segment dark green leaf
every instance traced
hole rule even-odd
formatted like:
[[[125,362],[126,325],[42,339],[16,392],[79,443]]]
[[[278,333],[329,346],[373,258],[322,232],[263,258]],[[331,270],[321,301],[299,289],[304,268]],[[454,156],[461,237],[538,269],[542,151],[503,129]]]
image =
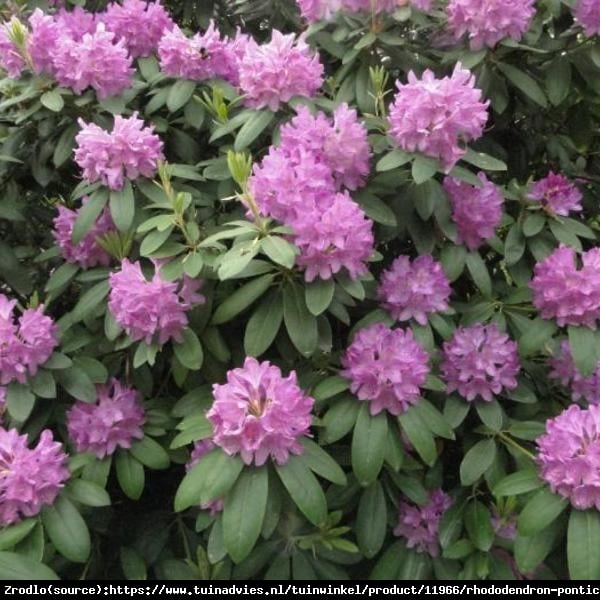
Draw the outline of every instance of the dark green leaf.
[[[300,457],[311,470],[318,475],[337,485],[344,486],[348,483],[345,474],[336,461],[331,458],[328,453],[317,444],[308,438],[303,438],[301,442],[304,448],[304,452]]]
[[[600,547],[598,543],[600,536],[600,514],[594,509],[585,511],[573,510],[569,519],[567,541],[567,552],[569,573],[572,580],[600,580]]]
[[[240,287],[223,302],[219,306],[215,312],[210,324],[216,325],[228,322],[259,298],[268,290],[274,278],[274,274],[266,274],[254,279]]]
[[[16,421],[23,422],[27,420],[33,409],[35,402],[35,397],[26,385],[14,382],[6,387],[6,405],[9,413]]]
[[[499,481],[493,488],[493,494],[497,497],[510,496],[514,496],[529,492],[542,486],[543,482],[538,478],[537,471],[530,469],[527,469],[515,472],[508,475]]]
[[[362,493],[358,508],[356,527],[356,534],[359,548],[366,558],[372,558],[377,555],[383,544],[386,535],[387,515],[387,508],[383,489],[380,482],[376,481],[365,489]]]
[[[77,217],[72,230],[72,240],[74,244],[79,243],[95,222],[102,211],[105,207],[108,201],[108,192],[104,189],[99,189],[90,196],[88,201],[79,209]]]
[[[496,454],[496,445],[494,439],[484,439],[476,443],[465,455],[460,466],[460,475],[461,483],[466,486],[471,485],[477,481],[487,470],[493,462]]]
[[[170,465],[170,459],[168,454],[160,444],[148,436],[144,436],[141,440],[133,443],[130,450],[131,455],[142,464],[150,468],[159,470],[168,468]]]
[[[59,578],[54,571],[45,565],[28,557],[12,552],[0,552],[0,579],[5,581],[16,580],[30,581],[33,580],[58,580]]]
[[[120,231],[126,231],[130,229],[134,220],[135,210],[135,200],[132,186],[130,182],[126,181],[122,191],[110,191],[110,209],[111,215],[115,224]]]
[[[519,534],[526,536],[530,536],[538,533],[551,524],[568,506],[568,500],[551,492],[548,488],[544,487],[535,494],[527,503],[523,509],[518,519],[518,528]]]
[[[248,321],[245,332],[244,341],[244,348],[247,355],[252,356],[259,356],[269,348],[274,340],[280,328],[283,318],[283,307],[282,296],[278,291],[274,291],[262,300],[257,308]]]
[[[370,415],[368,403],[363,403],[359,411],[354,430],[351,449],[352,463],[353,470],[360,484],[366,486],[374,482],[377,478],[384,462],[386,447],[386,440],[388,429],[387,413],[383,412],[375,416]]]
[[[312,314],[317,316],[323,313],[330,305],[335,291],[335,285],[332,278],[325,280],[317,278],[312,282],[306,284],[305,291],[305,298],[307,307]]]
[[[115,463],[117,478],[120,486],[124,493],[130,498],[137,501],[143,493],[145,481],[145,475],[143,465],[138,461],[128,452],[120,450],[117,454]]]
[[[423,420],[418,411],[411,407],[408,411],[400,415],[398,419],[402,429],[420,457],[427,465],[432,466],[435,462],[437,458],[437,450],[434,438],[426,423]]]
[[[173,349],[175,354],[180,363],[185,367],[191,370],[198,370],[202,366],[203,360],[203,353],[202,346],[196,334],[188,327],[182,331],[183,339],[182,343],[173,343]]]
[[[316,318],[307,310],[303,291],[300,286],[290,283],[283,288],[283,312],[285,325],[291,340],[298,351],[304,356],[311,356],[316,349],[318,342],[318,331]]]
[[[275,114],[270,111],[266,110],[256,111],[244,124],[239,131],[235,139],[234,148],[236,152],[240,152],[246,148],[267,128],[274,118]]]

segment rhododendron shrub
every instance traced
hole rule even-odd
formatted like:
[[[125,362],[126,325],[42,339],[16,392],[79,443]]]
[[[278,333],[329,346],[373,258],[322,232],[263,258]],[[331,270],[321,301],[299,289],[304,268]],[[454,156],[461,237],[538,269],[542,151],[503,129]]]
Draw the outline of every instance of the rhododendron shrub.
[[[246,0],[20,1],[0,5],[0,578],[128,579],[600,579],[600,556],[594,545],[600,530],[600,186],[600,3],[596,0]]]

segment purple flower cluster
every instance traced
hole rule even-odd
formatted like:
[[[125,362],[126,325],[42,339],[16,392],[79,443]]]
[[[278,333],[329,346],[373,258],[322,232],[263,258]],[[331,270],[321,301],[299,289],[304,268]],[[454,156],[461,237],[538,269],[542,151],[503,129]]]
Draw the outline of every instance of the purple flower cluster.
[[[426,553],[433,557],[439,556],[439,541],[438,537],[440,522],[444,514],[452,504],[452,498],[440,489],[430,492],[428,504],[421,506],[417,506],[404,502],[400,502],[398,510],[398,523],[393,532],[396,536],[405,538],[407,547],[421,553]]]
[[[529,198],[540,203],[547,212],[553,215],[568,216],[570,212],[580,212],[582,209],[582,195],[575,185],[571,182],[563,175],[550,172],[546,177],[534,183],[529,193]]]
[[[589,376],[583,376],[576,367],[572,357],[569,341],[562,341],[559,355],[550,360],[550,364],[552,368],[549,377],[560,381],[563,386],[570,387],[573,401],[576,401],[582,398],[591,404],[600,404],[600,362],[597,366],[594,372]]]
[[[539,450],[538,459],[541,478],[550,484],[552,491],[568,499],[576,509],[585,510],[592,508],[600,509],[600,470],[597,465],[600,454],[600,406],[592,405],[587,409],[582,409],[577,405],[572,405],[558,416],[546,422],[546,433],[536,440]]]
[[[189,39],[177,25],[163,35],[158,47],[158,53],[162,72],[169,76],[201,81],[212,78],[222,78],[237,86],[239,82],[239,62],[249,38],[239,33],[233,40],[222,37],[211,20],[207,30],[202,34],[197,33]]]
[[[105,185],[114,190],[122,189],[126,179],[134,180],[140,176],[151,178],[156,173],[158,162],[164,158],[162,140],[155,134],[152,126],[144,127],[144,123],[135,113],[130,117],[115,116],[113,129],[109,133],[93,123],[86,123],[79,118],[80,131],[76,137],[75,161],[83,171],[83,177],[91,182],[101,181]]]
[[[216,447],[215,443],[210,439],[206,439],[195,442],[188,461],[185,466],[186,472],[189,472],[200,460],[204,456]],[[224,502],[221,498],[213,501],[204,502],[199,505],[202,510],[210,510],[211,515],[215,515],[222,511],[224,506]]]
[[[161,345],[172,339],[178,342],[182,342],[182,332],[188,323],[187,313],[194,304],[204,303],[205,299],[198,291],[202,284],[202,280],[193,280],[185,277],[182,283],[165,281],[157,270],[151,281],[147,280],[142,272],[140,263],[123,259],[120,271],[109,274],[110,290],[108,306],[117,323],[122,327],[133,341],[144,340],[149,344],[157,340]]]
[[[260,363],[255,358],[247,357],[242,368],[231,369],[227,374],[227,384],[213,384],[214,403],[206,415],[213,426],[213,442],[231,456],[239,453],[245,464],[263,465],[270,457],[279,465],[287,463],[290,454],[300,454],[304,451],[299,439],[308,434],[311,421],[311,412],[314,400],[303,392],[297,381],[296,373],[292,371],[287,378],[283,377],[280,369],[267,361]]]
[[[394,261],[389,269],[382,274],[378,295],[384,306],[391,314],[393,318],[399,321],[407,321],[413,318],[421,325],[427,325],[427,314],[446,310],[448,306],[448,299],[451,293],[450,283],[445,275],[440,263],[436,261],[429,255],[422,255],[412,261],[406,256],[400,256]]]
[[[520,369],[516,343],[510,340],[507,334],[500,331],[494,324],[486,325],[476,325],[457,329],[450,341],[443,343],[443,358],[440,366],[443,379],[446,383],[447,394],[456,391],[469,402],[480,396],[484,401],[492,401],[494,395],[500,394],[504,389],[509,390],[515,389],[518,384],[516,377]]]
[[[285,35],[274,29],[270,43],[259,45],[253,39],[248,40],[245,51],[239,63],[239,82],[247,105],[258,109],[267,107],[274,111],[295,96],[313,97],[322,85],[324,69],[319,60],[318,54],[312,51],[302,36],[297,37],[293,34]]]
[[[80,241],[74,245],[72,239],[73,227],[82,209],[72,210],[61,204],[58,208],[58,214],[53,221],[54,225],[53,236],[66,262],[78,264],[85,269],[99,265],[108,266],[111,259],[110,255],[104,250],[97,240],[110,232],[116,230],[108,209],[104,210]],[[89,197],[84,197],[83,206],[89,201]]]
[[[600,2],[597,0],[577,0],[573,12],[574,17],[581,25],[584,29],[586,35],[589,37],[600,34]]]
[[[43,305],[35,309],[26,309],[17,321],[14,312],[16,300],[10,300],[0,293],[0,384],[4,385],[14,381],[24,383],[29,375],[35,375],[39,366],[46,362],[58,344],[58,328],[52,319],[43,313]]]
[[[493,236],[496,228],[500,224],[502,216],[503,197],[496,185],[489,181],[484,173],[480,172],[477,176],[481,182],[481,187],[475,186],[451,177],[446,177],[443,184],[444,189],[448,196],[452,210],[452,219],[457,226],[458,236],[457,241],[466,245],[469,249],[474,250],[480,247],[482,243]]]
[[[411,70],[406,84],[397,83],[398,90],[393,103],[390,107],[390,134],[395,143],[401,148],[410,152],[420,152],[427,156],[439,159],[447,172],[466,153],[463,143],[480,138],[488,118],[487,109],[489,102],[481,102],[482,91],[475,87],[475,78],[458,63],[451,76],[437,79],[432,71],[426,70],[420,80]]]
[[[306,280],[311,281],[317,277],[326,279],[345,268],[353,279],[366,272],[365,262],[370,257],[373,247],[372,223],[343,188],[355,189],[363,184],[369,171],[370,151],[365,128],[358,120],[356,112],[343,103],[334,112],[332,120],[322,113],[312,116],[306,107],[299,108],[297,116],[281,129],[280,146],[272,147],[261,163],[255,167],[248,185],[261,212],[290,226],[294,233],[294,242],[301,251],[297,263],[305,269]]]
[[[467,35],[471,50],[481,50],[485,45],[492,48],[499,42],[505,38],[510,37],[517,42],[528,29],[535,12],[535,0],[450,0],[447,8],[448,26],[457,41]]]
[[[94,454],[100,459],[113,454],[117,448],[130,448],[133,441],[141,439],[143,435],[142,426],[145,421],[144,411],[137,391],[124,385],[117,380],[113,378],[107,385],[96,385],[97,401],[92,404],[81,401],[76,402],[67,413],[67,427],[69,435],[78,452],[90,452]]]
[[[53,504],[64,483],[70,476],[67,466],[67,455],[63,452],[61,444],[54,441],[51,430],[43,430],[37,444],[33,449],[27,448],[27,435],[20,435],[16,429],[7,430],[0,427],[0,526],[15,524],[24,518],[37,515],[45,505]]]
[[[427,353],[413,337],[412,331],[400,329],[392,330],[380,322],[360,330],[342,358],[343,369],[340,374],[351,381],[350,389],[361,400],[370,402],[370,413],[374,415],[386,410],[395,416],[405,412],[420,400],[420,389],[425,383],[429,370]]]
[[[582,267],[578,269],[576,252],[572,247],[561,246],[544,260],[535,265],[533,278],[530,284],[533,294],[533,303],[545,319],[556,319],[559,325],[582,325],[595,329],[600,316],[600,248],[595,248],[583,253],[581,259]]]

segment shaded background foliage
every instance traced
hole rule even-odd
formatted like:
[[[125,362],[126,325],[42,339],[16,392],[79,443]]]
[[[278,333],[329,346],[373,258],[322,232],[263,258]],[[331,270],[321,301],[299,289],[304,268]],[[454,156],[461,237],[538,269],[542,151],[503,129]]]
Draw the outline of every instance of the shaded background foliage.
[[[568,515],[531,472],[532,441],[544,431],[544,422],[571,402],[568,393],[547,378],[547,360],[567,332],[537,316],[528,287],[533,267],[562,242],[581,250],[595,246],[598,235],[600,44],[574,27],[568,1],[540,0],[532,26],[520,43],[505,40],[493,50],[471,51],[462,46],[446,48],[429,43],[442,29],[440,14],[429,17],[405,7],[380,21],[351,14],[308,28],[308,40],[319,52],[328,77],[322,93],[312,104],[327,111],[342,101],[357,107],[365,120],[374,154],[369,184],[353,197],[376,223],[378,259],[371,264],[372,277],[356,282],[338,276],[330,303],[314,315],[305,307],[305,284],[299,272],[289,269],[288,257],[262,251],[262,263],[236,269],[228,241],[202,247],[202,241],[245,213],[237,202],[221,202],[237,191],[226,161],[227,150],[248,151],[259,161],[294,110],[288,105],[267,122],[240,106],[232,106],[221,123],[199,99],[204,91],[218,104],[214,83],[187,84],[160,76],[155,59],[140,59],[135,88],[119,97],[98,102],[90,91],[77,98],[44,79],[0,80],[0,288],[26,305],[39,299],[62,326],[61,350],[69,366],[11,391],[7,418],[34,437],[46,424],[64,434],[64,412],[74,398],[89,398],[91,385],[111,374],[124,375],[144,394],[148,418],[146,451],[118,454],[114,462],[78,459],[73,479],[92,483],[92,500],[70,492],[85,520],[76,520],[75,530],[92,532],[83,552],[52,536],[35,519],[18,535],[16,552],[44,561],[63,577],[194,578],[451,578],[569,577],[600,577],[600,553],[593,549],[585,571],[578,567],[576,549],[565,550]],[[77,270],[64,264],[51,236],[51,222],[59,201],[75,207],[83,189],[72,155],[77,117],[109,128],[113,115],[136,110],[155,127],[165,142],[176,190],[190,194],[191,206],[179,212],[154,206],[151,216],[180,217],[199,245],[190,253],[177,227],[166,235],[148,223],[145,205],[165,199],[160,189],[145,180],[136,185],[134,233],[120,239],[115,254],[171,259],[171,279],[186,274],[204,277],[207,303],[191,311],[191,326],[202,346],[182,349],[189,364],[168,346],[161,351],[116,339],[105,317],[106,269]],[[304,518],[278,483],[273,484],[261,538],[249,556],[235,565],[223,541],[221,521],[193,508],[175,513],[172,502],[182,478],[189,445],[206,426],[198,417],[211,403],[210,384],[223,381],[227,371],[258,347],[258,354],[298,373],[302,384],[316,399],[315,438],[347,473],[345,486],[322,481],[330,517],[317,528]],[[376,280],[397,255],[431,253],[441,261],[453,285],[452,312],[432,318],[427,326],[411,325],[415,335],[432,355],[459,323],[495,322],[518,342],[522,368],[518,389],[487,405],[446,396],[441,380],[431,377],[426,388],[430,413],[400,422],[390,419],[390,434],[379,439],[358,415],[359,406],[337,374],[339,358],[358,326],[387,319],[375,300]],[[473,72],[491,107],[485,133],[452,174],[470,182],[480,168],[503,189],[506,200],[502,223],[489,245],[471,253],[452,242],[456,234],[436,164],[418,159],[406,161],[390,146],[376,113],[371,67],[384,66],[389,76],[385,99],[392,99],[394,80],[404,81],[408,72],[433,68],[439,75],[449,72],[458,60]],[[293,32],[305,28],[294,1],[232,0],[217,1],[165,1],[177,22],[195,32],[214,18],[223,32],[232,33],[239,26],[260,40],[268,39],[272,28]],[[432,559],[409,550],[392,536],[399,497],[421,504],[433,486],[452,491],[456,502],[441,526],[442,558]],[[584,197],[582,219],[554,218],[532,210],[524,200],[528,183],[551,170],[560,171],[577,180]],[[596,334],[568,332],[579,344],[575,362],[588,373],[600,358],[600,343]],[[525,514],[516,542],[496,538],[490,520],[492,506],[512,517]],[[361,468],[351,450],[353,444],[378,457],[379,465],[361,485],[352,473]],[[298,297],[302,311],[282,317],[282,296]],[[267,309],[277,316],[249,333],[250,322]],[[43,2],[8,2],[4,12],[43,6]],[[14,538],[0,530],[0,550],[12,549]],[[401,428],[417,451],[407,454],[399,440]],[[552,515],[534,511],[541,501],[556,509]],[[105,2],[80,2],[91,10],[102,9]],[[267,284],[256,283],[263,272],[274,274]],[[600,530],[595,513],[590,518],[590,532]],[[105,507],[105,496],[95,488],[107,488],[112,503]],[[236,95],[224,87],[225,106]]]

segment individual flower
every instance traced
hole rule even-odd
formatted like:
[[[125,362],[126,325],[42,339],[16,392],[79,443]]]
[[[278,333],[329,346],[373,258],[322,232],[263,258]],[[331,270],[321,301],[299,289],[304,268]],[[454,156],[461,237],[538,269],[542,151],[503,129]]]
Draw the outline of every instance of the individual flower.
[[[189,472],[200,460],[204,456],[215,448],[216,446],[212,439],[206,439],[195,442],[188,461],[185,466],[186,472]],[[223,510],[224,504],[223,498],[211,501],[203,502],[199,505],[202,510],[209,510],[212,516],[217,514]]]
[[[16,429],[7,430],[0,427],[0,525],[4,527],[19,522],[24,518],[36,516],[45,505],[52,505],[70,474],[67,465],[67,455],[63,452],[61,444],[54,441],[52,431],[45,429],[41,434],[37,445],[30,449],[27,445],[27,435],[20,435]]]
[[[162,142],[152,126],[144,127],[144,121],[138,118],[138,113],[134,112],[131,117],[115,116],[113,129],[109,133],[93,123],[87,123],[79,119],[80,131],[76,137],[75,161],[83,171],[83,177],[90,182],[100,181],[111,189],[116,190],[122,189],[126,179],[134,180],[141,176],[150,178],[155,175],[159,161],[164,159]]]
[[[89,12],[78,5],[69,10],[61,9],[55,14],[54,18],[62,33],[75,41],[81,41],[86,34],[94,34],[97,27],[96,13]]]
[[[177,343],[182,341],[182,332],[188,324],[187,312],[196,304],[204,303],[205,298],[197,292],[203,281],[185,278],[182,283],[165,281],[161,276],[160,271],[156,271],[151,281],[147,280],[142,272],[140,263],[123,259],[120,270],[109,275],[110,289],[108,306],[117,323],[122,327],[133,341],[144,340],[149,344],[157,340],[161,345],[173,338]]]
[[[108,267],[111,257],[98,242],[98,238],[102,238],[105,234],[116,230],[108,209],[103,211],[80,241],[74,245],[72,239],[73,227],[83,207],[77,210],[72,210],[61,204],[58,208],[58,214],[53,221],[54,225],[53,236],[66,262],[78,264],[85,269],[100,265]],[[84,206],[90,199],[86,196],[83,200]]]
[[[600,248],[594,248],[582,254],[582,266],[578,269],[576,252],[573,248],[561,245],[545,259],[535,265],[533,278],[530,284],[533,294],[533,303],[545,319],[556,319],[559,325],[584,325],[594,329],[600,316]]]
[[[419,152],[427,156],[439,159],[447,172],[465,154],[464,143],[480,138],[488,116],[487,109],[489,102],[481,102],[482,91],[475,87],[475,77],[458,62],[452,75],[437,80],[432,71],[426,70],[420,79],[411,71],[408,75],[408,83],[404,84],[397,83],[398,90],[393,103],[390,107],[389,119],[391,127],[390,134],[395,143],[401,148],[410,152]]]
[[[464,243],[469,249],[474,250],[480,247],[483,242],[492,237],[502,218],[503,197],[497,186],[486,178],[485,173],[481,172],[477,175],[481,183],[481,187],[475,186],[451,177],[445,177],[443,185],[444,189],[447,193],[452,210],[452,219],[457,226],[458,238],[458,243]]]
[[[297,38],[293,34],[285,35],[274,29],[270,43],[259,45],[253,39],[248,42],[244,55],[239,65],[239,75],[240,85],[247,105],[258,109],[267,107],[274,111],[295,96],[313,97],[323,83],[323,66],[320,62],[318,55],[311,50],[302,36]]]
[[[582,195],[575,185],[562,175],[550,172],[546,177],[534,183],[528,195],[531,199],[540,203],[546,211],[553,215],[568,216],[570,212],[580,212],[582,209],[581,201]]]
[[[78,401],[70,408],[67,414],[67,427],[70,438],[78,452],[91,452],[101,459],[111,455],[119,448],[130,448],[134,440],[139,440],[143,438],[142,426],[145,421],[144,410],[138,393],[135,389],[129,388],[114,378],[104,385],[96,385],[96,391],[97,397],[94,403]]]
[[[190,39],[176,25],[169,31],[165,32],[159,43],[158,52],[162,72],[168,76],[200,81],[216,77],[237,83],[237,56],[234,47],[230,41],[222,37],[211,20],[207,30],[202,34],[197,33]],[[238,34],[238,44],[244,38]]]
[[[429,370],[428,362],[429,356],[413,336],[412,331],[399,329],[393,330],[378,322],[359,331],[343,357],[341,375],[351,382],[350,389],[359,399],[370,403],[370,414],[375,415],[385,410],[394,415],[398,415],[405,412],[420,399],[420,389],[425,383]]]
[[[551,371],[548,377],[559,380],[563,386],[570,387],[573,401],[576,401],[582,398],[592,404],[600,404],[600,363],[598,363],[593,373],[588,376],[584,376],[576,367],[573,359],[569,342],[565,340],[561,343],[560,351],[558,355],[550,360]]]
[[[100,17],[105,24],[107,29],[115,34],[118,39],[123,39],[132,58],[145,57],[153,53],[157,48],[164,31],[172,29],[174,24],[168,13],[158,0],[151,2],[139,0],[123,0],[122,4],[113,1]]]
[[[406,538],[406,546],[418,552],[427,554],[436,558],[439,554],[439,525],[444,514],[452,504],[452,498],[440,489],[430,492],[428,504],[422,506],[418,506],[404,502],[400,502],[398,510],[398,523],[393,532],[395,536]]]
[[[488,402],[503,391],[515,389],[518,384],[516,377],[520,370],[516,343],[510,340],[507,334],[500,331],[495,324],[485,325],[478,324],[468,327],[462,327],[456,330],[452,338],[443,344],[443,358],[440,366],[447,393],[457,391],[465,400],[472,401],[478,397]]]
[[[311,412],[314,400],[300,389],[294,370],[284,379],[279,368],[267,361],[260,363],[252,357],[246,357],[243,367],[227,371],[227,384],[213,384],[214,403],[206,415],[213,426],[213,442],[231,456],[239,454],[246,464],[263,465],[270,457],[279,465],[287,463],[290,454],[300,454],[304,451],[300,439],[308,434],[311,421]]]
[[[372,229],[374,224],[366,216],[360,207],[345,193],[339,193],[334,195],[330,206],[321,211],[307,211],[296,220],[289,223],[294,233],[293,242],[301,250],[296,263],[305,269],[305,279],[309,282],[316,278],[329,279],[344,268],[352,280],[356,279],[367,272],[366,262],[373,252],[374,239]]]
[[[600,405],[591,405],[584,410],[574,403],[556,417],[546,422],[546,433],[536,440],[539,452],[537,461],[540,467],[540,478],[549,483],[553,492],[569,499],[572,505],[579,510],[595,509],[600,511],[600,470],[598,461],[600,454]]]
[[[448,299],[451,293],[451,287],[440,263],[436,261],[428,254],[415,258],[412,262],[408,256],[400,256],[392,263],[391,267],[382,274],[377,296],[395,320],[402,321],[407,321],[413,318],[421,325],[427,325],[427,315],[448,309]]]
[[[60,85],[71,88],[76,94],[80,94],[89,87],[95,90],[100,100],[111,96],[118,95],[131,86],[131,78],[133,73],[132,60],[125,45],[123,40],[115,40],[115,34],[106,30],[103,23],[99,23],[94,33],[85,33],[80,41],[66,35],[60,37],[57,44],[53,61],[54,76]]]
[[[578,0],[573,9],[573,14],[577,22],[584,28],[585,34],[589,37],[600,34],[600,3],[596,0]]]
[[[535,0],[450,0],[446,10],[449,29],[457,41],[466,35],[469,41],[470,50],[481,50],[485,46],[492,48],[503,39],[509,37],[518,42],[527,30],[535,12]]]
[[[25,62],[20,52],[11,39],[9,32],[16,26],[22,28],[22,26],[15,16],[8,22],[0,24],[0,67],[6,71],[9,77],[14,79],[19,78],[25,66]]]
[[[10,300],[4,295],[0,293],[0,385],[4,385],[14,381],[25,383],[29,375],[36,375],[39,366],[46,362],[58,344],[58,328],[51,318],[43,314],[43,304],[35,309],[26,309],[17,321],[14,311],[17,300]]]

